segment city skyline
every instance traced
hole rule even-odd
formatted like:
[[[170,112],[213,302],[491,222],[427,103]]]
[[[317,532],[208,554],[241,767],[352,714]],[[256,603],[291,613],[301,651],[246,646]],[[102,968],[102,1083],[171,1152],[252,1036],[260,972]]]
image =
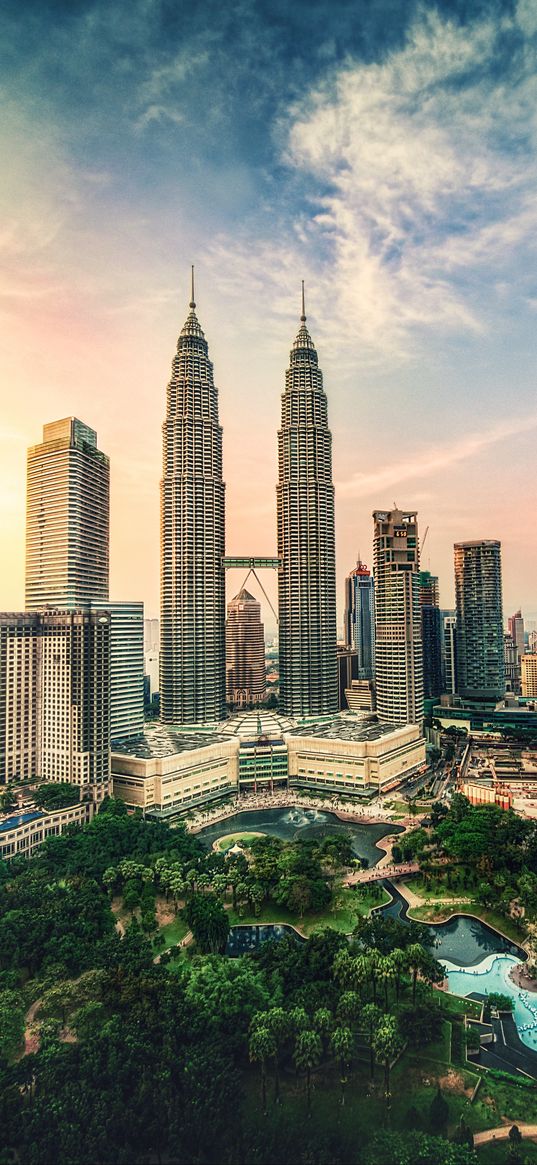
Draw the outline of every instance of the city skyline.
[[[133,567],[148,614],[158,614],[158,512],[160,393],[182,315],[189,262],[196,261],[202,317],[218,372],[224,431],[229,553],[274,553],[276,449],[281,374],[302,276],[307,280],[309,311],[330,394],[336,495],[338,604],[342,608],[342,582],[360,550],[370,560],[370,512],[377,507],[414,507],[430,530],[424,566],[440,576],[442,607],[453,606],[452,547],[458,540],[499,539],[503,546],[504,606],[536,619],[537,547],[527,547],[523,512],[537,502],[533,455],[537,417],[534,400],[533,186],[537,168],[534,93],[537,20],[530,4],[441,4],[381,3],[343,7],[336,17],[308,11],[308,44],[297,34],[306,9],[270,16],[256,4],[196,18],[160,25],[152,5],[131,4],[128,22],[96,3],[21,20],[19,11],[6,5],[4,44],[11,49],[3,74],[15,93],[2,128],[11,165],[6,200],[3,378],[9,389],[2,430],[3,609],[23,607],[24,460],[47,418],[78,415],[95,429],[112,462],[111,595],[130,593]],[[256,352],[255,371],[243,360],[244,351]],[[80,54],[66,50],[71,37],[81,44]],[[241,581],[230,577],[229,598]],[[94,24],[83,24],[89,6]]]

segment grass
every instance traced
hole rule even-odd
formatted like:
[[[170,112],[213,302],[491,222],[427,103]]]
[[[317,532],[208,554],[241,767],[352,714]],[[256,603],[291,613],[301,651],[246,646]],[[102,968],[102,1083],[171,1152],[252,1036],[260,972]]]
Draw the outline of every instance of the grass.
[[[479,1020],[481,1013],[481,1004],[474,1000],[457,996],[447,992],[438,993],[441,999],[441,1010],[456,1015],[466,1015]]]
[[[343,889],[336,894],[336,909],[329,908],[321,912],[309,912],[302,918],[296,913],[270,902],[264,904],[259,917],[246,911],[241,918],[237,910],[229,909],[230,925],[245,924],[282,923],[294,926],[302,933],[308,936],[324,928],[329,927],[342,933],[351,933],[360,918],[368,915],[372,907],[381,905],[390,900],[390,896],[384,891],[377,897],[370,893],[362,895],[351,889]]]
[[[159,954],[180,942],[185,936],[188,931],[188,925],[179,915],[171,922],[166,924],[160,928],[159,933],[164,939],[164,944],[158,948]]]
[[[242,845],[247,849],[255,839],[264,835],[257,832],[245,832],[239,833],[226,834],[217,839],[216,846],[217,850],[222,851],[226,851],[231,848],[236,844]]]

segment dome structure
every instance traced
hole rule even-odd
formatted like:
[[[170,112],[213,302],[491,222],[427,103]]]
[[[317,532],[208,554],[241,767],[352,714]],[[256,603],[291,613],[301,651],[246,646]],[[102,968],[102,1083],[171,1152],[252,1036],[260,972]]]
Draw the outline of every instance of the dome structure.
[[[264,709],[260,709],[237,714],[219,727],[219,731],[225,735],[238,737],[242,740],[255,740],[261,737],[272,739],[280,738],[296,726],[295,722],[291,718],[285,717]]]

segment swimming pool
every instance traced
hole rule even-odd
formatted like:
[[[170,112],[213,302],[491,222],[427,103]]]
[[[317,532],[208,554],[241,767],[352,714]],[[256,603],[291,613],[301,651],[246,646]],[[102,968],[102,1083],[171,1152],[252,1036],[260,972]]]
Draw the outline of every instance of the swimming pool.
[[[513,999],[513,1015],[520,1038],[532,1050],[537,1051],[537,993],[532,993],[522,990],[510,979],[509,974],[513,967],[521,965],[521,960],[507,954],[488,955],[479,965],[464,970],[444,959],[443,962],[446,967],[450,992],[464,997],[475,991],[482,994],[501,993]]]

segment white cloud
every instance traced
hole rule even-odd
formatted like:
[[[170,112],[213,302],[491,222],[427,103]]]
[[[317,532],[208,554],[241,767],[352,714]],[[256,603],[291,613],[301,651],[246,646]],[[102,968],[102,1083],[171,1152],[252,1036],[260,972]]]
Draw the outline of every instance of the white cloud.
[[[468,459],[474,456],[490,446],[531,430],[537,427],[537,413],[512,421],[508,420],[500,422],[488,429],[479,431],[457,440],[449,445],[430,446],[423,453],[412,456],[399,462],[391,462],[369,473],[354,473],[349,479],[336,483],[338,497],[343,498],[367,497],[386,489],[397,486],[404,482],[422,477],[430,478],[436,473]]]

